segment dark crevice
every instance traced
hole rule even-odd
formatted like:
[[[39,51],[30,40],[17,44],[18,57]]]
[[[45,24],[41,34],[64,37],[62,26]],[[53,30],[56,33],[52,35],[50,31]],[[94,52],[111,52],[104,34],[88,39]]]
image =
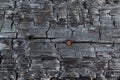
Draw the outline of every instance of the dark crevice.
[[[119,76],[117,80],[120,80],[120,76]]]
[[[87,9],[87,4],[85,0],[83,3],[84,8]]]
[[[2,26],[1,24],[0,29],[1,27],[0,32],[4,26],[5,18],[5,11],[4,9],[3,19]]]
[[[72,38],[75,30],[70,30],[72,31],[71,34],[71,38]]]
[[[113,40],[112,42],[106,42],[102,41],[104,42],[94,41],[74,41],[73,39],[72,43],[74,44],[83,43],[96,44],[113,44]],[[66,43],[65,41],[61,42],[56,42],[57,44]],[[120,44],[119,42],[116,42],[116,44]],[[53,43],[54,43],[54,42],[53,41]]]
[[[101,40],[101,30],[100,29],[98,30],[99,34],[99,40]]]
[[[0,52],[0,65],[2,62],[2,56]]]
[[[11,45],[12,50],[13,48],[13,40],[12,38]]]
[[[112,2],[117,4],[119,1],[120,0],[115,0]]]
[[[17,6],[17,4],[16,0],[14,2],[14,7],[12,11],[14,12],[11,14],[11,22],[12,20],[11,26],[11,30],[14,24],[14,18],[13,20],[14,16],[18,13],[14,13],[15,10]]]
[[[12,14],[11,21],[12,21],[11,26],[11,30],[14,24],[13,16],[14,17]]]
[[[49,22],[49,26],[46,32],[46,37],[48,37],[48,31],[50,30],[51,26],[51,24],[53,23]]]
[[[109,4],[110,3],[109,0],[105,0],[106,4]]]
[[[37,39],[55,39],[57,38],[53,38],[41,37],[36,37],[32,38],[32,40]],[[0,38],[1,39],[27,39],[28,41],[28,37],[26,38]]]
[[[115,24],[115,20],[113,20],[113,25],[116,26]]]
[[[112,49],[113,49],[115,45],[115,40],[112,45]]]
[[[26,39],[30,40],[34,39],[34,36],[32,35],[30,35],[26,37],[28,38]]]
[[[18,72],[15,70],[16,75],[15,80],[18,80]]]

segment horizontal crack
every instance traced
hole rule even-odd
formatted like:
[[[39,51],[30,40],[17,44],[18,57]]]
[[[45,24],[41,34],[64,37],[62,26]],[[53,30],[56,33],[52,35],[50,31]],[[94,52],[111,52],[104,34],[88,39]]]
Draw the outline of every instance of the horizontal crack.
[[[120,44],[120,42],[113,42],[115,41],[109,42],[101,42],[97,41],[99,42],[95,41],[74,41],[71,43],[75,43],[73,44],[78,43],[87,43],[100,44],[114,44],[112,43]],[[67,43],[63,41],[64,42],[55,42],[58,43]]]

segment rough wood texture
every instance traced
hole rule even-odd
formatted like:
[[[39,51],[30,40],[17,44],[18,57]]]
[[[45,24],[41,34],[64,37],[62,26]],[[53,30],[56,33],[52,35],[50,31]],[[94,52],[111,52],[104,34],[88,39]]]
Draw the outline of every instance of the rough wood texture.
[[[0,80],[119,80],[120,72],[120,0],[0,0]]]

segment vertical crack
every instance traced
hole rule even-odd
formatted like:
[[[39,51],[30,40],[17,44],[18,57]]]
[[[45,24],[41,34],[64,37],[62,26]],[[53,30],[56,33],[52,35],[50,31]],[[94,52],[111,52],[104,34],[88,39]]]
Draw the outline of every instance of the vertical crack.
[[[1,31],[4,26],[5,18],[5,9],[3,15],[3,20],[0,31]]]
[[[98,31],[99,33],[99,40],[101,40],[101,32],[100,27]]]
[[[112,44],[112,47],[111,48],[113,49],[115,45],[115,40]]]
[[[12,38],[11,45],[12,51],[14,49],[13,46],[13,40]]]
[[[49,21],[49,26],[47,31],[46,32],[46,36],[48,39],[48,31],[49,31],[51,27],[51,23]]]
[[[0,65],[2,62],[2,56],[0,51]]]
[[[113,20],[113,25],[116,26],[115,24],[115,20]]]
[[[12,21],[11,25],[11,29],[12,29],[14,24],[14,20],[13,19],[14,15],[12,15],[11,20]]]
[[[71,39],[73,36],[73,34],[75,30],[70,30],[72,31],[71,34]]]
[[[18,73],[15,69],[15,80],[18,80]]]
[[[16,0],[14,0],[13,5],[14,3],[14,7],[11,14],[11,22],[12,20],[11,27],[12,30],[14,23],[14,19],[13,19],[15,14],[16,14],[15,10],[17,6],[17,4]]]

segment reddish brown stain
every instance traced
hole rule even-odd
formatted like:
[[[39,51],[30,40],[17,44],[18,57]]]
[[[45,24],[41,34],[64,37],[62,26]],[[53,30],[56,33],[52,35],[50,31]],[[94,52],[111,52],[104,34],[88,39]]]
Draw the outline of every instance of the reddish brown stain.
[[[66,40],[66,44],[67,46],[71,46],[72,44],[72,40]]]

